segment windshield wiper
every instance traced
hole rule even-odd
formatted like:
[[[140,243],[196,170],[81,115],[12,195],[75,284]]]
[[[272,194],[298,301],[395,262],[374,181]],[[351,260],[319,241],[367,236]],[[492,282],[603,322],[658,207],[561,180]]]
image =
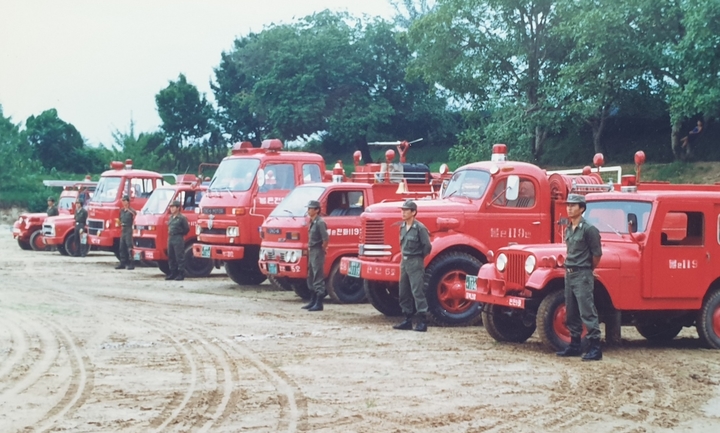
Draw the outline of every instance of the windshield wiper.
[[[612,230],[613,230],[614,233],[619,236],[622,237],[621,233],[608,223],[603,223]]]
[[[228,191],[234,200],[235,197],[236,198],[233,193],[231,189],[230,190],[229,186],[224,187],[223,189]]]
[[[289,213],[293,220],[295,220],[295,216],[293,212],[288,209],[283,209],[283,211]]]

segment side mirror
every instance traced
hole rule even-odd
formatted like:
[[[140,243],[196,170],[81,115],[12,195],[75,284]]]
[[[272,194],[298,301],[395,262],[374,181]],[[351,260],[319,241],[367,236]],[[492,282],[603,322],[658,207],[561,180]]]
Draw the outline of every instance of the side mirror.
[[[638,229],[638,225],[637,216],[633,213],[629,213],[627,216],[628,233],[636,233]]]
[[[265,183],[265,172],[263,168],[260,168],[257,173],[257,180],[258,186],[262,187]]]
[[[505,197],[507,201],[517,200],[519,193],[519,177],[516,175],[512,175],[507,178],[507,185],[505,193]]]

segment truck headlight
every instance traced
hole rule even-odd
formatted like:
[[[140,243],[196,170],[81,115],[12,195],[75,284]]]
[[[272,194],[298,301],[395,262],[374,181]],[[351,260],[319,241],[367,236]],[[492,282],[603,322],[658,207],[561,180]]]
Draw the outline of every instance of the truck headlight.
[[[504,253],[500,253],[497,258],[495,263],[496,267],[496,268],[499,272],[503,272],[506,268],[507,262],[507,257]]]
[[[235,237],[239,236],[239,227],[233,226],[235,227],[228,227],[226,230],[226,235],[229,237]]]
[[[537,261],[535,256],[533,255],[529,255],[526,260],[524,267],[527,274],[531,274],[535,269]]]
[[[294,250],[289,253],[288,260],[290,263],[294,263],[298,260],[298,256],[297,251]]]

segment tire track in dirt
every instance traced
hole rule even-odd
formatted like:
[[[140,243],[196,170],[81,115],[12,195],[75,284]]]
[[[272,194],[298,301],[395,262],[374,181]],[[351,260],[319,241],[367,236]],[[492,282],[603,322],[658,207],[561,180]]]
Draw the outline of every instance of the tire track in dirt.
[[[22,328],[18,327],[15,322],[0,317],[0,325],[4,331],[8,331],[10,339],[9,355],[0,364],[0,382],[4,382],[4,377],[10,374],[20,361],[26,354],[29,349],[28,342],[28,337]]]

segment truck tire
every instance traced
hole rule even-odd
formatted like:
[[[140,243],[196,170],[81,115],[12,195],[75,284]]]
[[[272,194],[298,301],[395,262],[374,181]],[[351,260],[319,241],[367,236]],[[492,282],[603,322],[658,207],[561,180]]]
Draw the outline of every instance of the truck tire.
[[[30,247],[31,245],[32,250],[37,251],[46,251],[46,246],[43,242],[42,230],[37,230],[32,233],[29,239]]]
[[[522,315],[523,311],[497,305],[489,304],[485,304],[483,309],[482,316],[483,325],[490,336],[499,342],[505,342],[522,343],[532,336],[535,331],[536,327],[535,323],[527,324],[523,320]]]
[[[163,274],[168,275],[170,274],[170,271],[169,262],[165,260],[166,261],[158,261],[156,262],[158,267]]]
[[[386,282],[362,280],[365,294],[368,300],[378,311],[387,316],[402,316],[402,310],[399,303],[399,295],[397,283],[390,283]]]
[[[239,285],[258,285],[265,281],[266,276],[260,272],[256,261],[253,266],[248,266],[247,260],[241,260],[239,261],[231,261],[225,262],[225,268],[226,272],[231,279]]]
[[[537,328],[540,339],[545,346],[556,352],[564,350],[570,344],[570,333],[566,326],[565,321],[566,314],[564,292],[563,290],[557,290],[547,295],[541,302],[537,314]],[[585,343],[585,338],[586,330],[583,324],[583,346]]]
[[[716,289],[705,299],[696,319],[696,323],[697,331],[703,346],[713,349],[720,349],[720,289]]]
[[[326,289],[332,299],[342,304],[359,303],[364,301],[366,297],[364,286],[361,279],[348,276],[340,273],[340,259],[332,267],[326,283]]]
[[[191,244],[185,247],[185,276],[193,278],[203,278],[209,276],[213,270],[214,264],[212,259],[208,259],[196,257],[193,256],[193,246]]]
[[[61,255],[65,256],[69,256],[69,254],[65,248],[63,244],[61,244],[56,246],[57,250]]]
[[[286,291],[293,291],[293,285],[288,277],[282,277],[268,276],[267,278],[271,285],[279,290]]]
[[[670,322],[656,321],[658,322],[639,324],[635,326],[637,331],[646,339],[649,341],[658,342],[669,341],[675,338],[679,334],[683,327],[682,325]]]
[[[482,263],[478,259],[467,253],[450,251],[441,254],[432,261],[425,271],[425,292],[428,304],[428,312],[431,320],[435,323],[442,326],[461,326],[477,324],[481,319],[481,303],[465,300],[465,275],[477,275]]]
[[[63,246],[67,253],[71,256],[75,256],[79,251],[79,243],[76,239],[75,234],[71,232],[65,239]]]
[[[312,293],[307,284],[307,281],[302,279],[292,279],[290,280],[293,290],[297,296],[304,300],[310,300]]]
[[[25,242],[18,239],[17,242],[19,247],[23,250],[31,250],[32,248],[29,242]]]

